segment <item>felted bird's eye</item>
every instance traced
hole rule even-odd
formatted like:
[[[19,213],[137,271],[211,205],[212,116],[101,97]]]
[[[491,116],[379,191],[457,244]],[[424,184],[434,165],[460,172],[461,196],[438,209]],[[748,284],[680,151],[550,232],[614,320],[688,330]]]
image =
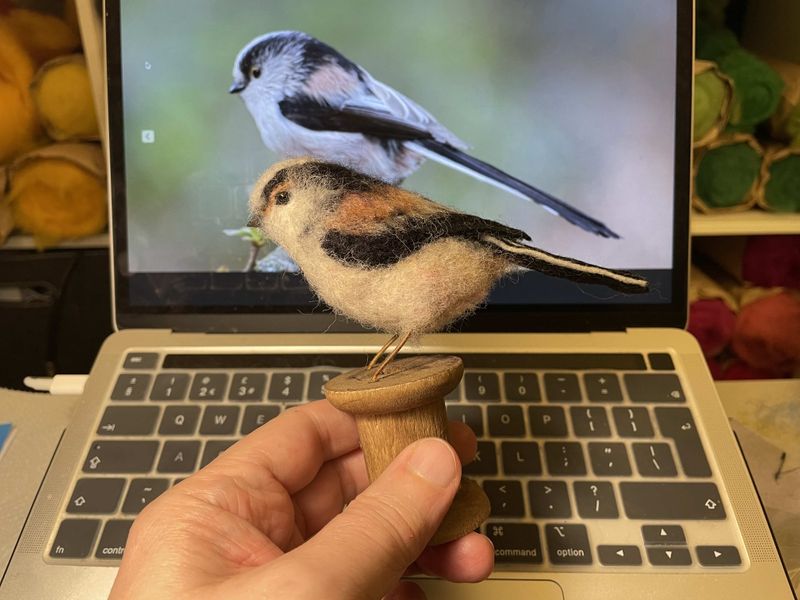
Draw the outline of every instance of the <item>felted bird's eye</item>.
[[[254,67],[251,71],[251,77],[256,79],[260,77],[261,73],[261,69],[258,67]]]
[[[276,194],[275,199],[275,205],[284,205],[288,203],[290,199],[290,195],[288,191],[283,191]]]

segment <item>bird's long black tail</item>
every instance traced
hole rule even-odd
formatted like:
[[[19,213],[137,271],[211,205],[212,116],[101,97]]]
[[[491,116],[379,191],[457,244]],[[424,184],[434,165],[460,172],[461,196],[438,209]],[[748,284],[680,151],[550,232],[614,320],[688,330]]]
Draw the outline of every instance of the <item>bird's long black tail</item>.
[[[649,286],[647,280],[623,271],[612,270],[603,267],[582,262],[577,260],[548,253],[540,249],[534,247],[502,240],[491,236],[484,236],[483,241],[516,265],[548,275],[566,279],[580,283],[599,284],[621,292],[632,293],[644,293],[649,291]]]
[[[442,162],[510,192],[535,202],[575,225],[587,231],[603,237],[619,239],[619,236],[604,224],[574,208],[547,193],[536,188],[491,165],[447,144],[431,139],[417,139],[412,142],[418,151],[431,159]]]

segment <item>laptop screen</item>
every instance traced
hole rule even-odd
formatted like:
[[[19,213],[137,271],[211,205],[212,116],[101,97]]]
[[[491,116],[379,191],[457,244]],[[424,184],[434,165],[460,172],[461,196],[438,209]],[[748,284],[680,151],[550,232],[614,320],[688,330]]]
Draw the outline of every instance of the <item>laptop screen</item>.
[[[109,3],[107,16],[112,179],[113,185],[117,309],[126,313],[319,313],[325,311],[285,252],[248,226],[248,193],[266,167],[287,156],[311,154],[341,162],[460,210],[518,228],[530,235],[532,244],[549,252],[645,276],[652,283],[649,294],[630,296],[597,285],[577,284],[530,271],[499,282],[480,314],[568,311],[587,313],[654,311],[685,302],[686,216],[685,146],[680,87],[679,9],[665,0],[523,0],[498,3],[487,0],[348,0],[304,2],[289,0],[130,0]],[[323,106],[353,105],[383,111],[425,127],[440,144],[432,147],[390,131],[341,130],[297,99],[310,97]],[[378,90],[370,99],[351,87],[352,75]],[[556,211],[542,205],[541,199],[556,199]]]

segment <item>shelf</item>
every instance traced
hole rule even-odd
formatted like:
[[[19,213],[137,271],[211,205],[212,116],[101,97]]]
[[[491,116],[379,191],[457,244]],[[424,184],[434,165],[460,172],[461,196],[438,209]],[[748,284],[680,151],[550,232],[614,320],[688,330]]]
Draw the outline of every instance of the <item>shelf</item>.
[[[757,209],[753,209],[744,212],[715,214],[703,214],[692,210],[691,217],[691,235],[696,236],[734,236],[780,234],[800,234],[800,214],[788,214],[772,213]]]
[[[73,240],[67,240],[55,246],[46,248],[63,250],[97,248],[109,248],[110,237],[108,233],[103,233]],[[0,250],[31,250],[36,249],[32,236],[27,235],[13,235],[8,238],[4,244],[0,245]]]

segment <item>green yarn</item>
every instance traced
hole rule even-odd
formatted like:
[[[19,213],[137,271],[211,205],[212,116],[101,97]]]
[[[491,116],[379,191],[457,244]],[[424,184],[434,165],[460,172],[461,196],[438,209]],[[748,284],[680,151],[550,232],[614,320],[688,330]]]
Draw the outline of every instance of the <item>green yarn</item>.
[[[800,212],[800,155],[789,155],[772,163],[769,168],[770,176],[765,188],[765,201],[770,208],[778,212]]]
[[[728,208],[744,203],[748,194],[759,175],[762,159],[758,152],[747,143],[743,142],[711,149],[704,154],[699,165],[695,183],[695,194],[709,206],[715,208]]]
[[[784,86],[784,81],[776,71],[748,51],[741,49],[736,49],[724,56],[719,63],[720,70],[733,79],[735,86],[735,97],[738,103],[739,111],[732,123],[738,128],[749,129],[770,117],[776,110],[779,104]]]
[[[703,21],[697,23],[696,38],[696,48],[695,53],[697,58],[718,63],[721,59],[731,52],[740,48],[740,44],[734,33],[728,29]]]
[[[693,136],[695,142],[701,139],[719,122],[725,100],[728,94],[728,85],[711,69],[695,77],[694,114],[694,131]]]

